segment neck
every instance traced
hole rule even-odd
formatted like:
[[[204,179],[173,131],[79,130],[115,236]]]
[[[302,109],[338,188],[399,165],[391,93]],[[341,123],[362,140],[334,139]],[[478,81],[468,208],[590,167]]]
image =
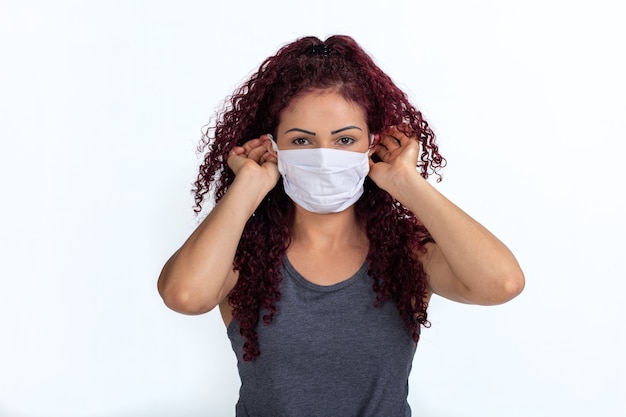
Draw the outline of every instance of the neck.
[[[354,205],[341,212],[337,213],[320,214],[309,212],[296,205],[294,220],[292,228],[292,244],[299,245],[305,245],[310,248],[319,250],[326,249],[331,249],[348,244],[353,245],[357,242],[362,242],[365,237],[365,232],[361,226],[357,221],[355,213]]]

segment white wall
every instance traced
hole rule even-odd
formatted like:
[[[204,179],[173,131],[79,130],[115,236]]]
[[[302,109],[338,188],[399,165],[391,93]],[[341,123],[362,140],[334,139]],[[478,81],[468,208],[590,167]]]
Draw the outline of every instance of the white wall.
[[[282,44],[304,35],[351,34],[411,96],[434,127],[449,165],[438,188],[503,239],[517,255],[528,277],[525,293],[507,305],[489,308],[460,305],[437,298],[429,310],[433,328],[424,331],[412,371],[410,401],[416,416],[444,417],[533,416],[626,416],[626,352],[623,261],[625,226],[623,142],[626,87],[623,40],[626,36],[618,1],[396,1],[318,1],[307,4],[288,1],[233,1],[215,5],[207,1],[1,1],[0,6],[0,260],[0,416],[39,417],[232,416],[238,388],[235,360],[217,311],[191,318],[165,309],[154,286],[161,266],[195,226],[190,189],[197,167],[195,149],[203,126],[226,95]]]

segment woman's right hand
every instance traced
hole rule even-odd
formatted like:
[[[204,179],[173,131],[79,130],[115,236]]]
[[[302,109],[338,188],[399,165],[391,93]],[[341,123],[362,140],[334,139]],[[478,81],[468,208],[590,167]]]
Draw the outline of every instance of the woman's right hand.
[[[253,139],[247,142],[242,146],[237,146],[232,149],[228,157],[227,164],[237,177],[248,176],[248,178],[261,179],[268,193],[276,184],[280,176],[277,165],[277,158],[271,147],[270,137],[267,135],[263,135],[259,138]]]
[[[272,149],[269,136],[265,135],[251,140],[240,147],[235,147],[229,154],[227,161],[228,165],[237,176],[223,197],[175,254],[166,263],[161,273],[158,284],[159,292],[170,309],[186,314],[201,314],[209,311],[224,301],[237,282],[238,274],[233,267],[233,262],[239,242],[247,221],[267,194],[276,184],[280,175],[278,171],[276,154]]]

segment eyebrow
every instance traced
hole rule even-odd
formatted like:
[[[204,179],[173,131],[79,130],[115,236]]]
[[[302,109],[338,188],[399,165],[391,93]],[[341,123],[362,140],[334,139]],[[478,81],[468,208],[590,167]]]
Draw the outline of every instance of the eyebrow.
[[[354,129],[358,129],[358,130],[362,131],[362,129],[356,126],[352,125],[350,125],[334,131],[331,131],[331,134],[335,135],[334,134],[342,132],[346,130]]]
[[[291,132],[295,131],[304,133],[312,136],[316,136],[316,133],[314,132],[308,131],[304,129],[298,128],[293,128],[284,132],[285,134]]]
[[[357,126],[351,125],[329,132],[333,135],[347,130],[353,129],[357,129],[361,131],[363,130]],[[316,136],[316,133],[314,132],[299,128],[293,128],[286,131],[285,130],[285,134],[294,131],[301,132],[312,136]]]

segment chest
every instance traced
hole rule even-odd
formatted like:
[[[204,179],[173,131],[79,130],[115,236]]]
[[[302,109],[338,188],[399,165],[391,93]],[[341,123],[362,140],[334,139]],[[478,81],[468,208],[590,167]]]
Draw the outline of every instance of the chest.
[[[269,326],[261,322],[257,328],[261,356],[254,361],[253,367],[262,374],[271,376],[277,381],[292,375],[308,377],[323,374],[343,375],[347,378],[363,374],[376,375],[388,373],[406,376],[415,351],[415,344],[394,303],[390,300],[375,308],[376,294],[372,288],[372,280],[367,274],[367,269],[364,265],[355,276],[331,286],[321,286],[306,280],[294,270],[283,278],[278,312]]]
[[[302,415],[302,409],[316,410],[312,415],[345,416],[410,415],[406,400],[408,379],[416,346],[394,303],[390,301],[375,307],[376,294],[372,288],[372,280],[367,274],[367,268],[364,264],[356,275],[333,285],[321,286],[306,280],[289,265],[284,271],[278,312],[269,326],[260,322],[257,328],[260,354],[253,362],[243,362],[242,353],[243,341],[234,322],[229,329],[229,336],[238,359],[238,368],[242,382],[239,405],[252,415]]]
[[[376,294],[369,285],[354,285],[343,293],[325,293],[283,294],[279,312],[270,326],[260,325],[258,330],[260,346],[268,362],[280,363],[280,368],[306,373],[324,369],[329,372],[334,372],[340,369],[358,369],[358,372],[376,373],[383,369],[389,369],[399,366],[403,368],[412,358],[415,346],[409,332],[404,324],[394,303],[390,301],[375,308]]]

